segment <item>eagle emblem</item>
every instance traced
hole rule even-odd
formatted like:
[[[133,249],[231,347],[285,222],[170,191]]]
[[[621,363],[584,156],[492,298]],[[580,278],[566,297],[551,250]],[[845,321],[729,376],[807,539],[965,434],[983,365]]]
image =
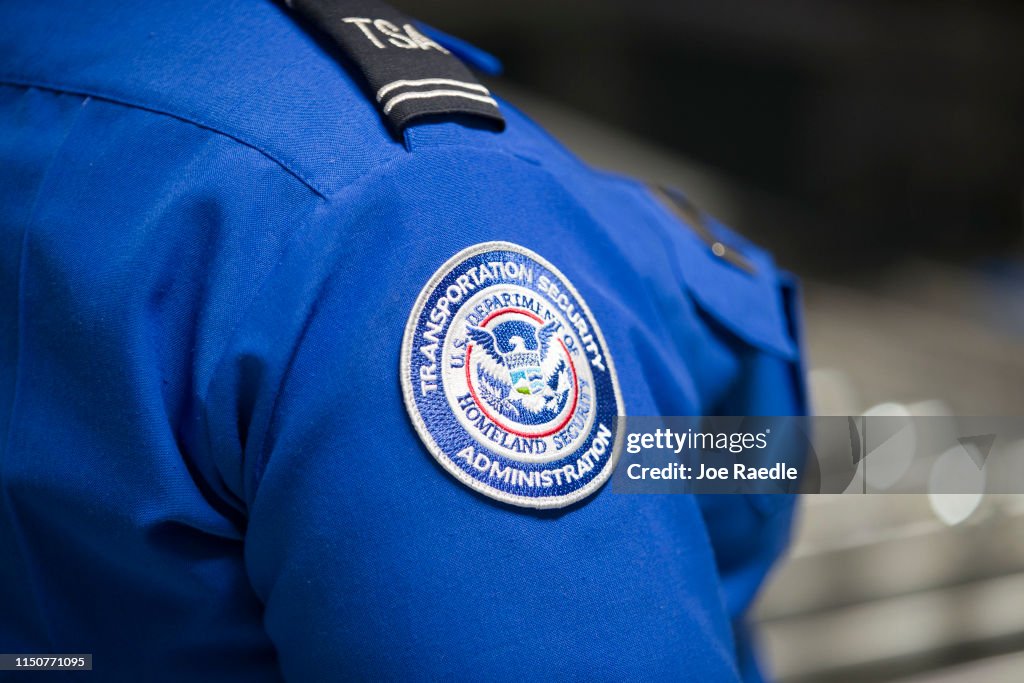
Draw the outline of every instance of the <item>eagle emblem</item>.
[[[525,425],[541,424],[558,415],[565,405],[571,386],[571,379],[562,344],[553,337],[561,324],[555,320],[540,324],[517,318],[500,322],[489,329],[481,326],[467,325],[467,333],[474,346],[484,352],[472,356],[478,386],[482,398],[489,406],[507,418]]]

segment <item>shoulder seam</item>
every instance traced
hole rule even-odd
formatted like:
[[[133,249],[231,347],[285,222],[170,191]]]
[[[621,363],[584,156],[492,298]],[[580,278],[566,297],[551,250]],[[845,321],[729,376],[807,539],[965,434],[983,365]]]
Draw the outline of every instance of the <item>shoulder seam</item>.
[[[326,200],[326,194],[311,181],[267,150],[246,140],[221,130],[198,119],[129,100],[86,88],[61,85],[44,81],[20,79],[0,74],[0,85],[25,88],[36,88],[53,92],[88,97],[109,102],[113,104],[169,117],[198,127],[254,150],[269,159],[309,189],[322,200]]]

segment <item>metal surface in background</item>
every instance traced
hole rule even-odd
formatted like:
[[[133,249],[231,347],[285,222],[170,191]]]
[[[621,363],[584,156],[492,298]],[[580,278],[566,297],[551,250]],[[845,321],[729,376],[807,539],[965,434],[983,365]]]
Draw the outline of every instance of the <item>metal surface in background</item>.
[[[1024,610],[1020,609],[1024,587],[1024,505],[1019,497],[990,497],[977,503],[969,517],[951,526],[936,515],[936,500],[928,496],[873,496],[865,498],[814,496],[805,498],[796,544],[763,596],[759,608],[763,641],[771,668],[781,681],[901,681],[907,676],[918,682],[951,680],[942,671],[955,666],[970,681],[1020,680],[1024,669]],[[986,677],[997,668],[1005,678]]]

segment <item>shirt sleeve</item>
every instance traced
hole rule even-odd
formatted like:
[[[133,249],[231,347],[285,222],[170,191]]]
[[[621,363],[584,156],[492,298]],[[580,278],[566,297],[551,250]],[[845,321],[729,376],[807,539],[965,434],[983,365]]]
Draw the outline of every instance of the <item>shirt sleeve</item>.
[[[322,202],[296,230],[292,243],[224,354],[207,402],[212,451],[225,454],[222,468],[235,467],[246,509],[245,560],[252,586],[265,607],[263,620],[287,680],[480,678],[506,680],[530,676],[547,679],[628,678],[641,671],[653,678],[670,679],[687,670],[700,680],[737,680],[731,628],[720,598],[719,579],[698,506],[691,496],[641,497],[615,495],[606,487],[583,502],[556,511],[514,508],[469,490],[442,468],[425,449],[403,404],[398,372],[403,332],[417,296],[442,262],[468,246],[496,240],[512,240],[562,266],[602,324],[627,373],[630,331],[614,322],[637,315],[625,301],[628,284],[610,285],[630,267],[601,224],[558,182],[535,165],[511,155],[478,156],[427,150],[412,154]]]
[[[754,633],[749,622],[749,610],[772,568],[788,547],[799,496],[792,494],[746,494],[742,495],[704,495],[698,496],[715,554],[727,608],[733,621],[741,673],[745,681],[763,681],[764,675],[757,660]],[[737,343],[736,351],[739,362],[737,381],[714,411],[720,415],[784,417],[806,415],[808,411],[798,287],[792,275],[772,270],[784,314],[785,334],[795,342],[798,356],[787,357],[753,346]],[[785,420],[773,420],[777,429],[788,424]]]

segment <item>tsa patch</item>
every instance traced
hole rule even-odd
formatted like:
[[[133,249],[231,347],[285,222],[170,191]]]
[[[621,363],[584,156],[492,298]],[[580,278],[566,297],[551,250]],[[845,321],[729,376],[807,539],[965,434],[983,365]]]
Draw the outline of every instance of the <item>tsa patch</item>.
[[[622,403],[614,367],[596,320],[574,287],[556,268],[534,252],[506,241],[473,245],[454,256],[435,273],[419,295],[406,326],[401,356],[401,380],[406,407],[419,435],[438,462],[463,483],[492,498],[515,505],[534,508],[560,508],[589,496],[609,478],[620,450]]]

